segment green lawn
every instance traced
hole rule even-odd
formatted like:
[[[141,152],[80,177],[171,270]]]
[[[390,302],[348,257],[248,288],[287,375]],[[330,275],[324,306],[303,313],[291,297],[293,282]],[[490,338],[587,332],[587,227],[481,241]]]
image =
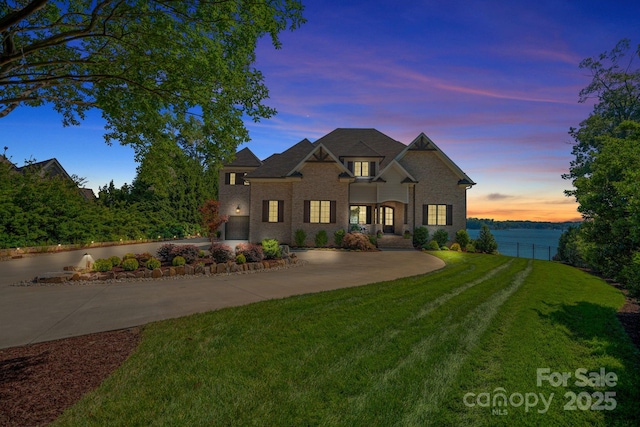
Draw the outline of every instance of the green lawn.
[[[620,292],[595,277],[563,265],[508,257],[439,252],[448,267],[431,274],[341,290],[264,302],[147,325],[140,347],[120,369],[57,421],[62,425],[363,425],[634,425],[640,414],[640,358],[615,317],[624,299]],[[589,372],[608,372],[609,384],[600,387],[575,385],[582,368]],[[547,379],[537,386],[538,368],[549,368],[548,375],[556,380],[556,373],[570,372],[566,386],[553,387]],[[498,398],[502,392],[507,398],[506,405]],[[618,377],[613,386],[611,374]]]

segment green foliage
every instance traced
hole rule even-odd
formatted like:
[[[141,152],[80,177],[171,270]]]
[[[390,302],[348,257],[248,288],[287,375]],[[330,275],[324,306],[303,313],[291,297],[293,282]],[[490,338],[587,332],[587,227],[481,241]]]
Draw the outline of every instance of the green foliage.
[[[113,267],[113,266],[110,259],[96,259],[93,265],[93,269],[98,272],[105,272],[110,271]]]
[[[450,250],[460,252],[462,251],[461,245],[460,244],[456,242],[451,245]]]
[[[274,239],[264,239],[261,243],[265,259],[277,259],[282,257],[280,246],[278,240]]]
[[[207,160],[229,156],[238,144],[249,139],[244,123],[247,117],[255,121],[272,116],[276,112],[262,103],[269,96],[262,73],[255,67],[255,50],[259,39],[268,34],[274,47],[280,47],[278,34],[285,29],[295,29],[303,23],[302,6],[297,0],[282,2],[243,0],[228,2],[186,0],[168,3],[132,0],[96,2],[37,2],[35,7],[24,7],[19,4],[1,7],[3,40],[12,40],[3,44],[0,80],[13,83],[4,87],[0,97],[0,115],[5,116],[20,105],[35,107],[51,101],[55,110],[61,113],[64,125],[78,124],[88,110],[99,107],[106,122],[106,140],[133,146],[137,155],[147,152],[150,146],[168,135],[180,135],[176,139]],[[190,110],[197,110],[197,120]]]
[[[467,246],[471,240],[471,239],[466,229],[461,229],[456,232],[455,241],[463,250],[466,249]]]
[[[161,267],[161,263],[158,259],[151,257],[153,258],[148,259],[146,263],[146,268],[150,270],[153,270]]]
[[[631,256],[631,261],[624,266],[620,274],[622,280],[629,291],[630,295],[636,297],[636,298],[640,297],[640,252],[636,252]]]
[[[629,40],[622,40],[609,52],[582,61],[580,68],[588,70],[592,76],[592,82],[580,92],[580,101],[596,98],[597,102],[588,118],[581,122],[579,129],[571,129],[570,133],[576,142],[571,153],[575,156],[570,165],[569,173],[562,177],[571,180],[575,189],[565,192],[569,196],[574,197],[579,204],[579,211],[585,220],[580,227],[579,232],[572,232],[559,242],[561,246],[557,257],[577,265],[583,263],[607,277],[633,285],[634,257],[640,250],[640,201],[637,196],[640,192],[640,95],[640,69],[634,61],[638,59],[640,49],[630,52]]]
[[[433,250],[437,251],[440,250],[440,246],[437,241],[433,240],[432,240],[421,247],[426,250]]]
[[[475,240],[474,244],[476,251],[491,254],[495,253],[498,247],[498,245],[494,237],[487,226],[483,225],[477,239]]]
[[[235,255],[232,249],[228,246],[220,243],[216,243],[211,246],[210,250],[211,256],[215,261],[217,263],[224,263],[233,259],[234,259]]]
[[[475,253],[476,251],[476,250],[475,246],[472,240],[470,243],[468,243],[466,248],[465,251],[471,253]]]
[[[375,250],[375,245],[370,241],[369,236],[359,232],[346,233],[343,239],[342,247],[352,250],[367,251]]]
[[[368,239],[371,244],[372,245],[377,248],[378,244],[377,243],[377,235],[370,234],[366,236],[368,237]]]
[[[237,255],[235,259],[237,264],[245,264],[247,260],[244,254],[241,253]]]
[[[328,243],[328,236],[326,231],[324,230],[319,230],[316,234],[314,238],[314,242],[316,247],[325,247]]]
[[[121,267],[126,271],[133,271],[139,268],[139,263],[137,259],[135,258],[125,258],[122,262]]]
[[[345,232],[343,229],[339,229],[334,232],[334,243],[337,247],[341,247],[342,245],[343,240],[346,233]]]
[[[123,260],[129,259],[131,258],[135,258],[133,259],[137,258],[135,254],[133,253],[125,253],[123,257]]]
[[[186,262],[185,258],[179,255],[178,255],[173,258],[172,263],[173,266],[181,266],[186,264]]]
[[[439,229],[432,235],[432,240],[435,240],[439,245],[441,247],[445,246],[449,239],[449,236],[447,231],[443,229]]]
[[[414,228],[413,239],[413,243],[414,247],[423,247],[429,240],[429,233],[427,228],[422,226]]]
[[[554,259],[558,261],[564,262],[577,267],[587,267],[586,258],[588,251],[588,246],[584,240],[580,227],[570,227],[560,235],[558,246],[558,251]]]
[[[117,267],[120,266],[121,262],[122,261],[120,257],[116,256],[110,256],[109,259],[113,267]]]
[[[303,247],[305,244],[305,240],[306,242],[307,235],[305,231],[301,229],[297,229],[295,232],[294,237],[295,243],[297,247]]]

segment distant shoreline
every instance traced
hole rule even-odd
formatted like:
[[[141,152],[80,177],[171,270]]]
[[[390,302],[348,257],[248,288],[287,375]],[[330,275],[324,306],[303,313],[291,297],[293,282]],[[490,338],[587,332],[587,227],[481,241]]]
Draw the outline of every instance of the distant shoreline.
[[[506,220],[502,221],[490,219],[467,218],[466,225],[466,229],[471,230],[480,229],[483,225],[487,225],[490,229],[495,230],[518,229],[528,229],[565,230],[571,227],[577,227],[582,223],[576,221],[554,222],[537,221],[523,220]]]

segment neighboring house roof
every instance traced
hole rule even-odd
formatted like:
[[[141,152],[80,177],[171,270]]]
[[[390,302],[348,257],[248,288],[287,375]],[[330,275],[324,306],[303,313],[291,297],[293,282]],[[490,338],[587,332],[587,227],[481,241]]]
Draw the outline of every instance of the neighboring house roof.
[[[48,176],[52,177],[57,176],[61,176],[70,180],[72,180],[71,176],[69,175],[56,158],[52,158],[44,161],[28,164],[22,167],[17,168],[18,171],[23,172],[30,170],[34,170],[42,177]]]
[[[235,159],[230,163],[225,166],[233,167],[257,167],[262,165],[262,163],[253,153],[249,148],[244,148],[236,153]]]
[[[96,198],[95,194],[93,190],[89,188],[79,188],[81,194],[85,199],[89,201],[96,200]]]

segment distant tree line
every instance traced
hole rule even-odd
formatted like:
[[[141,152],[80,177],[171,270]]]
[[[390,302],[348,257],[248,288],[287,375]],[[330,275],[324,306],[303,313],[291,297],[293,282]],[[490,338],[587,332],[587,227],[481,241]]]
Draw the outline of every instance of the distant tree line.
[[[578,226],[581,222],[572,222],[568,221],[564,222],[545,222],[522,220],[509,220],[499,221],[491,219],[467,218],[466,227],[468,229],[481,229],[484,224],[490,229],[494,230],[509,229],[542,229],[567,230],[568,228]]]

